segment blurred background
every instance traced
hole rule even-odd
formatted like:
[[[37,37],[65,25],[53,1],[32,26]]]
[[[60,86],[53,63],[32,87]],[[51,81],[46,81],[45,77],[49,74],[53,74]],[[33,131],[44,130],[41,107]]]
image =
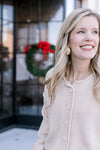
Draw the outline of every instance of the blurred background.
[[[43,89],[43,85],[41,81],[45,78],[39,73],[35,74],[30,72],[27,68],[26,61],[25,63],[26,54],[24,54],[25,47],[28,45],[37,44],[41,41],[47,41],[52,45],[56,45],[57,38],[59,34],[60,28],[64,19],[68,16],[70,12],[77,8],[85,7],[90,8],[99,13],[100,11],[100,0],[0,0],[0,129],[2,129],[13,124],[21,126],[27,126],[32,127],[36,129],[38,128],[41,122],[42,118],[41,114],[41,110],[43,103],[43,95],[42,97]],[[43,63],[45,69],[51,63],[52,64],[53,59],[53,54],[50,54],[46,60],[42,59],[40,60],[41,56],[41,52],[38,52],[33,55],[34,61],[34,66],[41,70],[41,66],[38,66]]]

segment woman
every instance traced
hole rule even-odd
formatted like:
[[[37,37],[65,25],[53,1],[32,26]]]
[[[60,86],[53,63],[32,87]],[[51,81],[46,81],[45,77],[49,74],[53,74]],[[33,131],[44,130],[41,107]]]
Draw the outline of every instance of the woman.
[[[69,16],[64,22],[61,29],[59,37],[57,42],[55,56],[55,66],[47,73],[46,78],[44,91],[43,96],[44,94],[44,103],[42,111],[43,116],[43,120],[38,133],[39,138],[33,149],[34,150],[100,150],[100,68],[99,64],[100,48],[100,19],[99,15],[93,12],[89,9],[78,9],[73,11]]]

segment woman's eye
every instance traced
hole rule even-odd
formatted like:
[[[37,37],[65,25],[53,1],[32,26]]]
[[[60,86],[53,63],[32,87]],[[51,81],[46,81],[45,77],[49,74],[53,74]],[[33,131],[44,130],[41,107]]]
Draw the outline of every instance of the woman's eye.
[[[84,31],[79,31],[76,33],[84,33]]]
[[[92,31],[96,34],[98,34],[98,31]]]

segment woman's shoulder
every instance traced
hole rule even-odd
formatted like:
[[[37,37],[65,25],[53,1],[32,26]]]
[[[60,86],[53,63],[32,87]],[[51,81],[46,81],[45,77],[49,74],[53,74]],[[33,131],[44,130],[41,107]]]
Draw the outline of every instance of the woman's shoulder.
[[[54,67],[52,67],[46,74],[46,80],[52,77],[54,71]]]

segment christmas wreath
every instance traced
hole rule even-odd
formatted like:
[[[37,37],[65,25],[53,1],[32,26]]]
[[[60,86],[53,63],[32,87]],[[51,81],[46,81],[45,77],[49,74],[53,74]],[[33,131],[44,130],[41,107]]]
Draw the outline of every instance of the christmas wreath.
[[[39,77],[44,77],[48,70],[54,66],[54,58],[55,46],[45,41],[41,41],[41,42],[38,43],[40,44],[27,45],[24,51],[24,54],[26,54],[26,56],[25,60],[28,71],[32,74]]]

